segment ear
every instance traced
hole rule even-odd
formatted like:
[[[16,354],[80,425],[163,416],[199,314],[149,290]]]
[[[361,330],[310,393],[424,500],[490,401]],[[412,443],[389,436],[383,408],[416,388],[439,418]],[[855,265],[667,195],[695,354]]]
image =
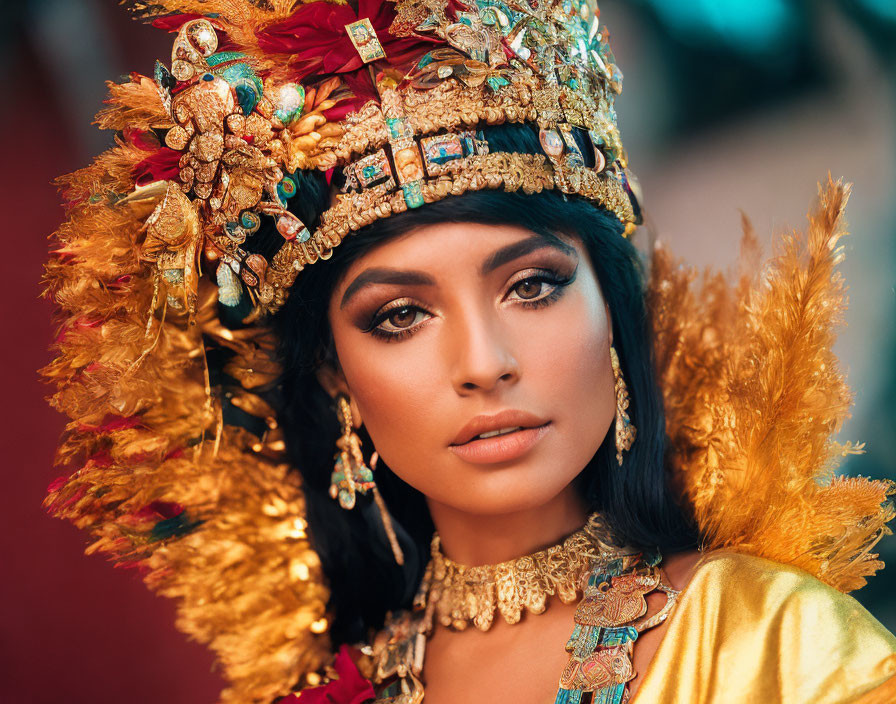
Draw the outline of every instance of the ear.
[[[349,389],[346,381],[341,369],[335,368],[332,364],[327,362],[321,365],[316,373],[318,381],[327,393],[335,400],[339,395],[343,395],[348,398],[351,409],[353,425],[356,429],[362,425],[362,420],[360,410],[355,401]]]

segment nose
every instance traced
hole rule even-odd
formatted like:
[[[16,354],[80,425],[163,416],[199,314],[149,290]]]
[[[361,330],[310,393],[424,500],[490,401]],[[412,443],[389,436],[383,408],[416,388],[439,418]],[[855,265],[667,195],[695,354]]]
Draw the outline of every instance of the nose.
[[[452,383],[458,394],[466,395],[477,390],[487,392],[513,383],[519,378],[520,372],[517,356],[514,352],[514,338],[493,312],[467,306],[463,313],[456,320],[450,335],[450,353],[452,357]]]

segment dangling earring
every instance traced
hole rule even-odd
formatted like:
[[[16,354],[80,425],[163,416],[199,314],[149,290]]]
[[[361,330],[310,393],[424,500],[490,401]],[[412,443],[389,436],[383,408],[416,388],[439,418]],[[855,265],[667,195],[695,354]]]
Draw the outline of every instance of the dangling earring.
[[[331,497],[338,500],[341,507],[345,509],[352,509],[356,502],[356,493],[366,494],[368,490],[372,490],[374,499],[381,516],[381,520],[396,561],[400,565],[404,565],[404,556],[397,539],[392,522],[384,501],[374,481],[373,472],[378,461],[378,454],[375,450],[371,457],[371,467],[366,467],[360,447],[362,442],[353,429],[351,409],[348,399],[343,395],[339,395],[337,399],[342,427],[342,434],[337,441],[337,451],[329,491]]]
[[[380,513],[382,523],[395,559],[398,565],[404,565],[404,556],[396,536],[390,515],[383,499],[377,487],[374,483],[372,488],[374,499]],[[378,462],[378,452],[374,451],[371,457],[371,471],[374,471]]]
[[[623,378],[617,353],[615,349],[611,344],[610,351],[611,361],[615,382],[616,405],[615,424],[615,438],[617,463],[621,466],[623,462],[623,451],[627,451],[632,447],[636,434],[636,428],[631,422],[627,410],[630,401],[627,387]]]
[[[338,449],[334,457],[335,461],[329,491],[331,497],[338,500],[341,507],[345,509],[352,509],[356,501],[356,492],[364,494],[374,486],[372,471],[364,462],[360,447],[362,441],[353,430],[351,408],[348,400],[343,394],[336,398],[342,426],[342,434],[336,443]]]

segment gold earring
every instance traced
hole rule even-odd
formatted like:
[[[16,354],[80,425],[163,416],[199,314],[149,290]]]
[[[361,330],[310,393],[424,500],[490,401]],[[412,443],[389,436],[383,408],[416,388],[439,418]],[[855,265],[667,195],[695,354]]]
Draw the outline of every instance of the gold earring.
[[[611,362],[615,381],[616,404],[615,425],[615,438],[617,463],[621,466],[623,462],[623,451],[627,451],[632,447],[636,434],[636,428],[631,422],[627,410],[630,401],[627,387],[623,378],[617,353],[615,349],[611,344],[610,349]]]
[[[380,514],[384,529],[395,559],[398,565],[404,565],[404,556],[396,536],[390,515],[383,499],[376,485],[372,481],[373,485],[372,489],[374,499]],[[378,462],[378,452],[374,451],[371,457],[370,466],[371,471],[374,471]]]
[[[371,457],[371,467],[365,464],[360,448],[361,440],[353,428],[351,409],[348,398],[340,394],[337,399],[342,427],[342,434],[337,441],[337,450],[329,490],[330,497],[338,500],[343,509],[352,509],[356,504],[356,493],[365,494],[371,490],[380,515],[385,532],[397,564],[404,565],[404,556],[396,536],[390,515],[374,481],[373,473],[378,461],[378,454],[375,450]]]
[[[336,440],[337,451],[334,457],[335,462],[329,489],[330,496],[334,499],[338,499],[340,506],[345,509],[352,509],[356,501],[356,493],[366,494],[374,485],[372,470],[366,466],[360,447],[362,442],[353,429],[351,409],[348,398],[340,394],[337,398],[342,429],[342,435]]]

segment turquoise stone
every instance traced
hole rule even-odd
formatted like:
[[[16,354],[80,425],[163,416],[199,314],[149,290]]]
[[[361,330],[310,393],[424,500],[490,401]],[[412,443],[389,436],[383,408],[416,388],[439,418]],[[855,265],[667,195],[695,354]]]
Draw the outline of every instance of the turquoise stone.
[[[407,138],[412,136],[412,132],[406,118],[402,117],[396,118],[387,118],[386,122],[390,137],[390,140],[397,140]]]
[[[297,188],[296,182],[290,176],[286,176],[277,184],[277,194],[281,201],[285,201],[291,198],[296,194]]]
[[[509,81],[503,77],[497,76],[499,77],[489,77],[486,81],[491,89],[495,91],[504,86],[509,85]]]
[[[252,68],[245,60],[245,55],[239,52],[223,52],[213,55],[206,60],[215,74],[227,81],[233,89],[241,109],[244,115],[249,115],[261,99],[263,92],[263,83]]]
[[[251,233],[256,231],[260,226],[261,222],[260,217],[256,212],[246,210],[240,215],[240,226],[248,232]]]
[[[625,683],[621,683],[595,691],[594,696],[592,700],[592,704],[621,704],[625,691]]]
[[[421,181],[418,180],[402,185],[403,194],[406,203],[409,208],[416,208],[421,207],[424,203],[421,186]]]

